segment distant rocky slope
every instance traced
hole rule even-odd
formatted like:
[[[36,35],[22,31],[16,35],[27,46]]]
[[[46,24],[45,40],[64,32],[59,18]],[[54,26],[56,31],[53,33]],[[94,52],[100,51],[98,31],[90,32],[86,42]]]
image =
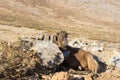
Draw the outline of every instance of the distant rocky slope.
[[[0,3],[0,24],[11,25],[19,27],[26,27],[44,30],[46,30],[50,32],[56,32],[60,30],[65,30],[69,32],[73,36],[82,37],[86,37],[92,39],[98,39],[115,42],[119,42],[120,40],[120,32],[119,34],[120,28],[120,5],[119,7],[120,1],[118,0],[1,0]]]

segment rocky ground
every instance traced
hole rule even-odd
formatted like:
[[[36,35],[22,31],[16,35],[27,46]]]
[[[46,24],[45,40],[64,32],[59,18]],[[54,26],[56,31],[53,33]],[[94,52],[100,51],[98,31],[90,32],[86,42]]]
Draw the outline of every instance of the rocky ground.
[[[0,80],[38,80],[36,79],[45,80],[83,80],[84,77],[85,79],[86,80],[93,80],[91,76],[91,74],[87,74],[86,72],[71,70],[67,71],[55,72],[55,70],[50,70],[44,67],[43,68],[39,62],[39,59],[31,52],[22,52],[20,46],[18,48],[20,38],[37,36],[38,34],[42,34],[53,35],[58,32],[63,30],[67,32],[68,32],[69,36],[68,35],[69,45],[70,45],[74,47],[78,47],[91,52],[95,55],[99,57],[99,59],[106,63],[108,66],[105,72],[103,72],[94,80],[120,80],[120,55],[120,20],[120,1],[118,0],[0,0]],[[74,45],[73,44],[74,42],[78,42]]]
[[[73,40],[79,41],[83,44],[82,48],[86,50],[90,51],[94,53],[94,55],[98,56],[102,61],[108,64],[108,67],[105,72],[103,72],[100,74],[98,74],[98,77],[94,79],[93,79],[92,74],[88,73],[84,71],[76,71],[71,69],[68,71],[63,71],[57,70],[57,72],[54,70],[50,70],[40,65],[39,60],[32,52],[23,52],[20,47],[15,47],[18,46],[18,40],[19,38],[31,36],[33,34],[38,34],[36,33],[45,34],[45,32],[43,31],[36,30],[32,29],[24,28],[23,27],[19,28],[11,26],[0,25],[0,34],[3,34],[1,35],[0,36],[0,43],[1,41],[0,48],[0,79],[3,80],[29,80],[27,79],[34,80],[38,79],[42,80],[120,80],[120,76],[119,63],[117,61],[116,65],[112,64],[113,57],[117,57],[115,56],[120,54],[119,50],[120,48],[120,46],[116,43],[107,43],[107,42],[100,43],[102,44],[104,43],[104,45],[98,46],[99,41],[95,40],[96,41],[84,39],[75,39]],[[72,47],[72,40],[74,39],[70,39],[69,44],[70,46],[70,43]],[[109,48],[111,47],[110,45],[112,44],[113,48]],[[105,50],[101,49],[101,46],[105,48],[103,49]],[[88,45],[85,44],[88,43]],[[78,44],[77,44],[75,45],[80,45]],[[76,47],[81,47],[79,46],[78,46]],[[88,46],[89,44],[89,48]],[[98,44],[95,44],[96,43]]]

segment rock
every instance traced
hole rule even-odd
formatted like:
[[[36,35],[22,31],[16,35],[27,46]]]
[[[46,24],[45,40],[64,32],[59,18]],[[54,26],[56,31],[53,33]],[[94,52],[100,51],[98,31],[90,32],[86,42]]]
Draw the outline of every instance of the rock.
[[[92,76],[90,75],[92,74],[90,74],[82,76],[84,77],[84,80],[93,80]]]
[[[103,48],[104,44],[103,42],[95,42],[83,41],[85,40],[81,41],[80,41],[76,39],[73,40],[71,40],[68,44],[69,46],[74,47],[81,48],[86,51],[95,52],[103,52],[104,50],[104,46]]]
[[[83,76],[79,75],[75,75],[75,74],[71,76],[70,75],[69,80],[85,80]]]
[[[42,65],[50,68],[53,68],[62,63],[64,59],[63,53],[59,50],[58,46],[52,42],[48,41],[35,41],[33,44],[32,48],[29,50],[33,50],[41,60],[42,61]]]
[[[54,43],[53,44],[52,38],[53,40],[53,36],[49,39],[51,40],[46,40],[46,37],[48,38],[48,36],[46,36],[45,35],[43,40],[41,39],[35,38],[31,38],[27,37],[21,38],[20,42],[20,46],[23,51],[33,51],[37,56],[40,60],[42,64],[42,66],[44,66],[50,68],[54,68],[63,62],[64,58],[63,53],[59,50],[58,46]]]
[[[59,73],[55,73],[53,76],[51,80],[69,80],[69,76],[67,72],[57,72]]]
[[[116,49],[112,49],[114,54],[113,55],[110,60],[111,65],[112,65],[120,69],[120,51],[119,53]]]
[[[20,41],[20,46],[23,51],[28,51],[33,45],[33,39],[31,39],[28,37],[23,37],[25,38],[21,38]]]
[[[69,46],[79,48],[84,48],[88,46],[88,43],[86,42],[81,42],[77,39],[74,39],[68,42],[68,44]]]
[[[42,78],[45,80],[51,80],[51,77],[53,76],[49,75],[42,75]]]
[[[81,44],[78,40],[73,40],[69,42],[68,45],[72,47],[82,48],[80,47],[82,47]]]

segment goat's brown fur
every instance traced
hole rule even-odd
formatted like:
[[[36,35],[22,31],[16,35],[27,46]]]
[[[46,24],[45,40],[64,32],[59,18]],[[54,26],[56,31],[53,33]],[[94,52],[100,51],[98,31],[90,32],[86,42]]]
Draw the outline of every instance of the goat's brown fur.
[[[73,63],[80,62],[78,64],[76,64],[76,67],[81,66],[83,70],[91,70],[92,72],[97,73],[99,69],[99,65],[98,62],[94,59],[94,56],[91,53],[78,48],[72,48],[73,47],[67,46],[67,50],[69,50],[70,51],[70,54],[69,57],[67,61],[70,66],[70,67],[73,67],[73,65],[71,65],[71,62],[73,64]],[[71,59],[71,57],[75,57],[76,58],[76,60],[74,59],[75,60]],[[74,66],[75,66],[75,65]]]

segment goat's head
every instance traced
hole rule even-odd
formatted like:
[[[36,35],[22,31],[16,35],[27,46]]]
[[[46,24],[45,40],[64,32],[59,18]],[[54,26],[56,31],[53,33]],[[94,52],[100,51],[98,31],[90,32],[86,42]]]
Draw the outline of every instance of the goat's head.
[[[67,38],[68,34],[64,31],[60,31],[62,32],[57,33],[57,43],[59,47],[66,47],[68,45]]]

